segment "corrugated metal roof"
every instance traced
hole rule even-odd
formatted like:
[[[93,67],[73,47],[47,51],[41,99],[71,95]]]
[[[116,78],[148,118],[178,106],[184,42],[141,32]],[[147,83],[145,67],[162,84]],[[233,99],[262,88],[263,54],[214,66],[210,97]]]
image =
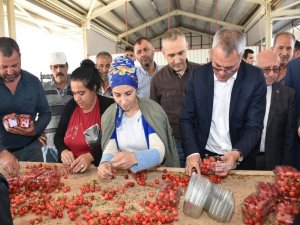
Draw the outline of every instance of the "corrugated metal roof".
[[[255,24],[265,13],[265,4],[270,2],[272,10],[276,10],[282,7],[289,6],[281,10],[281,12],[290,12],[283,17],[278,10],[277,15],[282,20],[278,20],[274,16],[273,29],[273,33],[277,32],[292,26],[298,25],[300,20],[300,1],[290,0],[128,0],[127,4],[125,0],[26,0],[15,0],[16,15],[21,19],[38,25],[37,21],[41,21],[39,25],[48,30],[65,30],[79,28],[84,24],[86,18],[90,19],[100,32],[102,31],[116,38],[114,40],[124,41],[128,40],[131,45],[138,37],[145,36],[153,40],[161,36],[169,27],[180,27],[196,34],[202,33],[208,35],[213,35],[217,29],[223,26],[239,26],[244,32],[251,28],[246,26],[250,23]],[[30,15],[32,19],[29,19],[26,13]]]

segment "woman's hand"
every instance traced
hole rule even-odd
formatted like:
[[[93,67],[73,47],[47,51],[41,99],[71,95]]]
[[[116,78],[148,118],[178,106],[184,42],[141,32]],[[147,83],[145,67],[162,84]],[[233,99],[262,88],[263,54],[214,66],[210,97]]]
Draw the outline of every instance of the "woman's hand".
[[[104,162],[98,166],[98,175],[99,175],[101,179],[110,179],[113,175],[112,170],[112,166],[111,164],[107,162]]]
[[[65,165],[69,166],[74,162],[75,158],[72,152],[73,151],[67,150],[69,149],[64,149],[61,153],[61,160]]]
[[[89,153],[86,153],[81,155],[74,160],[70,166],[70,169],[72,169],[74,173],[83,172],[84,172],[89,168],[91,164],[94,160],[93,156]]]
[[[128,169],[132,166],[136,164],[137,164],[137,160],[135,154],[131,152],[117,152],[113,158],[112,158],[111,162],[113,167],[119,169]]]
[[[300,138],[300,125],[298,128],[298,135]]]

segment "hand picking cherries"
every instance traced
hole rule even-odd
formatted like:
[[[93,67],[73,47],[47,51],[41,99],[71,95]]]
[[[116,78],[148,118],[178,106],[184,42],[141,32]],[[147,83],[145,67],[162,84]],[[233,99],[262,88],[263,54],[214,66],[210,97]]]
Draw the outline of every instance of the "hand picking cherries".
[[[219,171],[216,171],[217,159],[215,157],[211,156],[210,156],[203,159],[201,165],[200,163],[200,168],[201,174],[207,175],[209,179],[212,183],[221,183],[222,179],[223,178],[215,173]]]

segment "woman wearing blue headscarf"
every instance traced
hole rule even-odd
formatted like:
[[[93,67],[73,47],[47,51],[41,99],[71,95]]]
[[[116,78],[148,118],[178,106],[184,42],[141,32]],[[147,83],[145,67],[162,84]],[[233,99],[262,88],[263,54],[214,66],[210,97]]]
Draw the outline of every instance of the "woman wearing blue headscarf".
[[[179,167],[179,161],[174,140],[167,116],[159,104],[149,99],[141,99],[137,97],[138,82],[134,62],[129,58],[121,56],[113,60],[112,68],[109,74],[109,80],[112,93],[116,103],[109,107],[102,117],[102,127],[103,131],[102,138],[102,147],[104,150],[100,164],[98,168],[98,173],[102,179],[112,177],[111,168],[126,169],[130,169],[135,172],[161,165],[169,167]]]

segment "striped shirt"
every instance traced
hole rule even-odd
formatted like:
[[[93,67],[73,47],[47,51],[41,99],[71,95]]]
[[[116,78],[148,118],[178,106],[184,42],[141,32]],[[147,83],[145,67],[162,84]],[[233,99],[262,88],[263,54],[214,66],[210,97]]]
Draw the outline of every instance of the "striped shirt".
[[[54,138],[56,130],[65,106],[69,100],[73,98],[73,96],[69,85],[66,86],[63,90],[57,89],[57,88],[53,79],[51,82],[44,83],[43,85],[45,94],[50,108],[51,114],[51,120],[45,130],[44,133],[47,138],[47,146],[54,146]]]

